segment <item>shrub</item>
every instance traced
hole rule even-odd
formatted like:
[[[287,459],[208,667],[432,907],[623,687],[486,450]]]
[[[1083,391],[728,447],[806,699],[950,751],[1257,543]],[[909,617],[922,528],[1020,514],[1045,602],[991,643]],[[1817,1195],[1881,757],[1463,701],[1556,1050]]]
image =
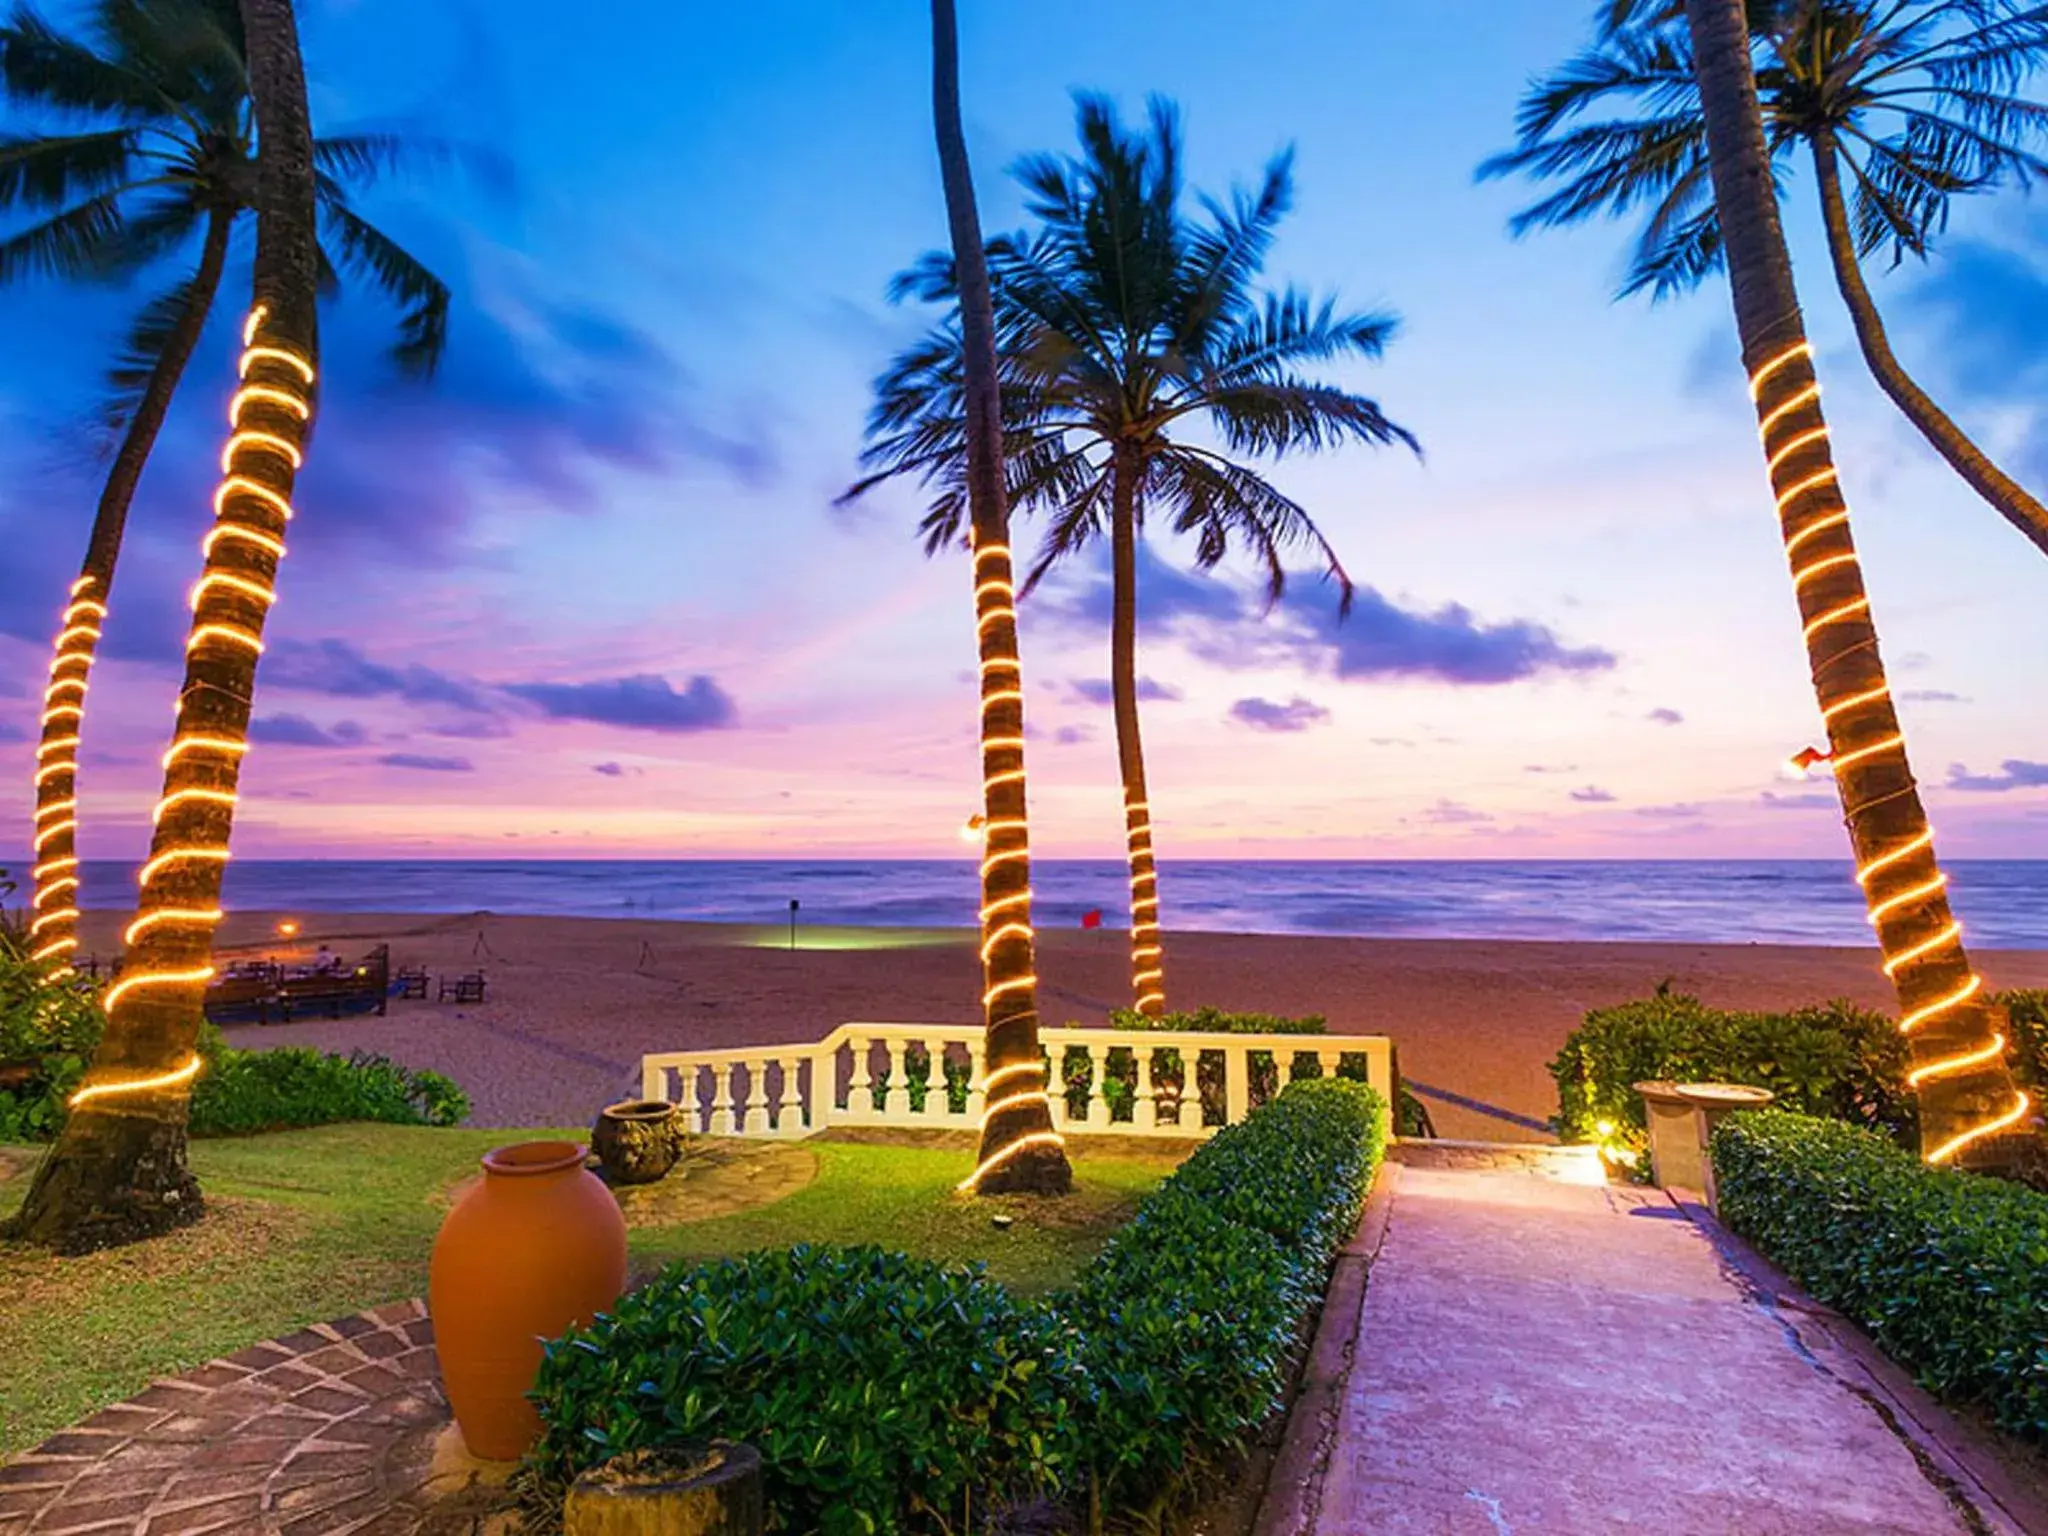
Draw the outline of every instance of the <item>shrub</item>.
[[[410,1070],[380,1055],[357,1051],[346,1057],[295,1047],[246,1052],[220,1044],[217,1032],[209,1030],[214,1048],[193,1087],[190,1129],[197,1136],[240,1134],[348,1121],[444,1126],[458,1125],[469,1113],[469,1099],[449,1078],[435,1072]]]
[[[228,1046],[216,1028],[204,1025],[197,1045],[204,1064],[192,1092],[190,1131],[197,1136],[236,1134],[354,1120],[445,1126],[457,1124],[469,1114],[469,1100],[456,1084],[439,1073],[409,1070],[381,1056],[357,1051],[346,1057],[299,1048],[247,1052]],[[0,1089],[0,1142],[33,1142],[54,1139],[65,1118],[65,1101],[83,1076],[106,1023],[96,992],[84,980],[51,983],[11,945],[0,944],[0,1064],[18,1063],[30,1069],[24,1081]]]
[[[2010,1024],[2008,1057],[2016,1077],[2040,1102],[2048,1093],[2048,989],[2005,992],[1994,1000],[2007,1007]]]
[[[1382,1149],[1380,1097],[1367,1086],[1334,1079],[1297,1081],[1241,1124],[1221,1131],[1164,1183],[1088,1269],[1073,1292],[1047,1303],[1069,1329],[1072,1389],[1095,1496],[1106,1506],[1152,1513],[1197,1474],[1237,1452],[1280,1404],[1289,1358],[1327,1277],[1330,1262],[1353,1225]]]
[[[722,1436],[750,1441],[762,1454],[773,1527],[841,1532],[976,1528],[1003,1505],[1036,1491],[1069,1498],[1087,1491],[1112,1511],[1156,1511],[1192,1476],[1242,1446],[1280,1402],[1289,1358],[1380,1154],[1380,1099],[1366,1086],[1331,1080],[1299,1083],[1199,1150],[1151,1196],[1067,1292],[1026,1307],[976,1269],[949,1268],[873,1249],[794,1248],[696,1267],[674,1266],[608,1316],[549,1345],[534,1390],[545,1432],[518,1475],[529,1516],[550,1523],[572,1478],[613,1455]]]
[[[1737,1012],[1708,1008],[1695,997],[1661,989],[1652,997],[1590,1012],[1550,1065],[1561,1105],[1556,1127],[1566,1142],[1601,1139],[1639,1150],[1647,1140],[1643,1105],[1632,1084],[1646,1080],[1730,1081],[1769,1088],[1785,1109],[1850,1121],[1911,1144],[1918,1139],[1914,1100],[1904,1081],[1908,1044],[1885,1016],[1840,1001],[1781,1013]],[[1618,1128],[1611,1137],[1600,1138],[1601,1121]]]
[[[2039,1443],[2048,1438],[2048,1196],[2009,1182],[1929,1167],[1883,1138],[1847,1124],[1772,1110],[1733,1117],[1717,1130],[1713,1151],[1720,1217],[1821,1300],[1863,1325],[1883,1349],[1941,1397],[1985,1407],[2003,1427]]]
[[[974,1504],[1057,1482],[1074,1439],[1045,1321],[975,1269],[953,1269],[877,1249],[796,1247],[692,1268],[677,1266],[620,1302],[615,1313],[548,1346],[533,1392],[546,1428],[521,1473],[529,1508],[558,1511],[568,1483],[582,1470],[623,1452],[715,1437],[746,1440],[762,1454],[774,1528],[829,1532],[890,1531],[925,1523],[971,1526]]]

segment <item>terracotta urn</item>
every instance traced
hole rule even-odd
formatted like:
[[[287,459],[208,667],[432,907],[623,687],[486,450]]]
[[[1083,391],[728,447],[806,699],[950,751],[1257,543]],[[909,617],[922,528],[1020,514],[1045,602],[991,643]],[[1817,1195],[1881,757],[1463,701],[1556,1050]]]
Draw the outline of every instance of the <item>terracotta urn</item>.
[[[483,1177],[463,1195],[442,1225],[430,1261],[429,1306],[443,1382],[455,1420],[472,1455],[489,1460],[513,1460],[524,1454],[541,1432],[538,1413],[526,1397],[542,1359],[542,1340],[555,1338],[574,1325],[586,1325],[620,1296],[626,1277],[626,1227],[611,1191],[585,1167],[586,1148],[573,1142],[543,1141],[499,1147],[482,1158]]]
[[[636,1185],[660,1180],[674,1167],[684,1149],[684,1124],[675,1105],[662,1100],[630,1100],[609,1105],[601,1111],[593,1128],[592,1144],[607,1181],[614,1185]]]

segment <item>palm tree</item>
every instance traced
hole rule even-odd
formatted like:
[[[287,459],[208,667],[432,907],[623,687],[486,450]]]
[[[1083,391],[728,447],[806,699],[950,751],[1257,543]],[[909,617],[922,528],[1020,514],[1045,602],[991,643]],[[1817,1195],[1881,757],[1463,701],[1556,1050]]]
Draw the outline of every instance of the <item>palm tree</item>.
[[[1999,1132],[2024,1120],[2029,1107],[2004,1065],[2004,1034],[1970,964],[1950,908],[1888,687],[1832,454],[1775,195],[1771,152],[1751,70],[1742,0],[1685,0],[1712,190],[1741,343],[1801,615],[1810,666],[1861,884],[1903,1011],[1901,1026],[1909,1035],[1926,1159],[1987,1165],[2011,1155]]]
[[[316,219],[317,171],[291,0],[240,0],[260,153],[253,291],[213,528],[207,537],[176,723],[124,972],[105,997],[108,1026],[61,1134],[41,1163],[10,1235],[71,1253],[149,1237],[198,1218],[201,1196],[185,1158],[190,1083],[201,1065],[195,1049],[239,773],[264,628],[312,413],[317,347],[315,302],[322,272]]]
[[[2035,146],[2048,131],[2048,108],[2019,94],[2025,81],[2048,57],[2048,6],[2008,0],[1752,0],[1747,9],[1768,154],[1774,166],[1803,151],[1811,160],[1834,273],[1867,365],[1885,394],[1972,489],[2047,554],[2048,508],[2004,473],[1906,371],[1892,347],[1860,263],[1877,252],[1924,258],[1947,221],[1952,198],[2048,172]],[[1529,90],[1518,113],[1518,147],[1484,162],[1482,177],[1521,172],[1565,183],[1512,221],[1516,233],[1650,206],[1622,291],[1662,296],[1691,288],[1724,263],[1724,242],[1709,183],[1706,134],[1690,43],[1673,0],[1610,0],[1596,46]],[[1584,118],[1612,101],[1635,113],[1588,122]]]
[[[991,293],[960,113],[957,26],[953,0],[932,0],[934,120],[952,246],[959,266],[964,408],[965,481],[973,533],[975,597],[980,674],[980,742],[984,779],[981,950],[985,990],[984,1103],[979,1162],[962,1186],[980,1192],[1066,1193],[1072,1174],[1058,1132],[1052,1128],[1046,1061],[1039,1043],[1033,930],[1031,924],[1022,679],[1015,612]]]
[[[238,220],[253,207],[257,178],[243,22],[233,0],[95,0],[87,42],[64,36],[26,8],[0,29],[0,85],[15,103],[61,122],[59,131],[0,137],[0,210],[33,212],[35,221],[0,240],[0,284],[38,275],[94,280],[132,279],[179,260],[197,238],[196,261],[140,308],[111,371],[107,423],[120,437],[98,504],[83,564],[62,615],[45,703],[37,765],[33,918],[36,958],[61,971],[76,943],[76,761],[86,693],[134,490],[215,301]],[[380,133],[324,139],[314,146],[317,201],[326,248],[319,259],[323,288],[335,287],[337,268],[379,290],[402,307],[394,358],[406,373],[430,374],[445,344],[448,290],[429,270],[350,207],[351,191],[442,150]]]
[[[1183,204],[1180,128],[1174,107],[1155,98],[1145,131],[1128,131],[1104,97],[1078,98],[1079,159],[1033,156],[1016,167],[1037,229],[988,243],[1002,370],[1009,494],[1017,507],[1048,512],[1049,525],[1024,590],[1107,533],[1112,577],[1111,680],[1132,894],[1130,935],[1133,1003],[1142,1014],[1166,1010],[1151,818],[1137,698],[1137,544],[1150,517],[1196,539],[1196,564],[1207,570],[1242,545],[1265,567],[1269,601],[1283,595],[1286,551],[1310,548],[1340,587],[1340,611],[1348,611],[1354,589],[1335,552],[1307,512],[1244,461],[1356,441],[1416,444],[1371,401],[1302,371],[1343,357],[1377,358],[1397,325],[1388,314],[1339,312],[1293,289],[1261,297],[1253,287],[1294,193],[1289,153],[1273,159],[1256,191],[1192,217]],[[937,491],[922,525],[928,554],[958,542],[966,509],[961,470],[965,433],[961,330],[957,314],[899,357],[878,382],[864,462],[874,471],[845,494],[847,500],[896,475],[915,475]],[[933,254],[898,278],[894,294],[957,304],[952,261]],[[1196,427],[1222,447],[1188,440]]]

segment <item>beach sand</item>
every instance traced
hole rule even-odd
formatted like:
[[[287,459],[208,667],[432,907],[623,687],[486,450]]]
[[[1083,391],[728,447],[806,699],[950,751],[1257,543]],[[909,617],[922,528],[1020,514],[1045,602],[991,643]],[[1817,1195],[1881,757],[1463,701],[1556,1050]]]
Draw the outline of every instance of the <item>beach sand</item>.
[[[273,931],[281,915],[301,922],[300,955],[322,942],[347,959],[389,941],[395,965],[425,965],[435,978],[481,967],[489,979],[483,1006],[393,1001],[388,1016],[228,1028],[233,1044],[370,1050],[451,1076],[472,1096],[476,1125],[586,1125],[604,1102],[637,1090],[637,1060],[644,1051],[815,1041],[846,1020],[951,1023],[976,1020],[979,980],[971,934],[934,930],[802,930],[793,954],[784,929],[654,921],[546,917],[236,913],[221,927],[222,952],[279,952]],[[1332,1032],[1391,1035],[1405,1077],[1541,1122],[1557,1107],[1545,1066],[1587,1009],[1647,994],[1662,980],[1722,1007],[1786,1007],[1838,996],[1881,1008],[1893,1002],[1873,951],[1763,946],[1478,941],[1168,933],[1168,985],[1175,1005],[1328,1016]],[[1042,1015],[1050,1023],[1101,1023],[1125,995],[1124,934],[1104,929],[1041,934]],[[1978,968],[1997,987],[2048,987],[2048,951],[1977,951]],[[1526,1127],[1427,1098],[1438,1132],[1449,1137],[1532,1139]],[[83,923],[85,952],[116,953],[121,915],[95,911]]]

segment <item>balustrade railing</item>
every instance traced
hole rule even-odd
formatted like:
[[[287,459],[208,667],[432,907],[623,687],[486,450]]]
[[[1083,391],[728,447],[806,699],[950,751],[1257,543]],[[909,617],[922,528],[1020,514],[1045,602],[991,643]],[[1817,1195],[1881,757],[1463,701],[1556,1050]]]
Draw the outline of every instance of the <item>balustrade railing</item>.
[[[979,1026],[854,1022],[813,1043],[649,1054],[641,1058],[642,1096],[677,1102],[691,1130],[714,1135],[797,1138],[837,1125],[973,1130],[978,1127],[984,1100],[983,1034]],[[1341,1074],[1363,1079],[1392,1106],[1396,1087],[1392,1044],[1385,1036],[1205,1034],[1063,1027],[1042,1029],[1039,1037],[1053,1068],[1053,1123],[1065,1133],[1202,1138],[1244,1117],[1293,1077]]]

